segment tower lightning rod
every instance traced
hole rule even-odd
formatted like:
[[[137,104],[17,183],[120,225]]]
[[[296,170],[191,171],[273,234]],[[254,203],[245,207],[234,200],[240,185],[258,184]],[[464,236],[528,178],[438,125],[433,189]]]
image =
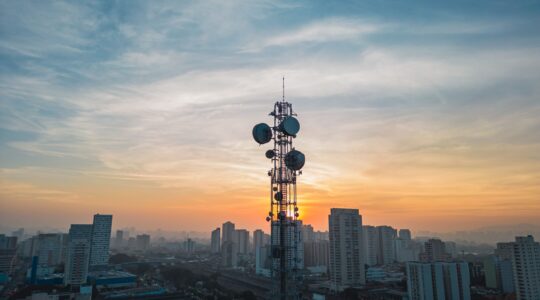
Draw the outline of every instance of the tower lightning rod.
[[[285,99],[285,90],[284,79],[285,81],[284,75],[282,79],[283,79],[283,91],[282,100],[284,103]]]

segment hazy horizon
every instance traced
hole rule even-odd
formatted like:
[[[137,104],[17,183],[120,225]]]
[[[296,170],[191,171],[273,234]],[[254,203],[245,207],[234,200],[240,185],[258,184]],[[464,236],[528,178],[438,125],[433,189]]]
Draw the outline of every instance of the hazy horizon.
[[[439,3],[433,2],[346,2],[302,1],[293,3],[273,0],[258,2],[215,1],[195,2],[54,2],[4,1],[0,3],[0,226],[65,228],[73,223],[90,223],[94,213],[114,214],[113,227],[209,230],[230,219],[243,229],[267,228],[269,162],[264,156],[264,149],[252,142],[251,131],[253,124],[272,121],[268,114],[282,93],[281,77],[285,76],[285,94],[297,113],[302,127],[294,145],[306,154],[306,163],[298,182],[300,218],[318,230],[326,230],[330,207],[359,208],[364,223],[414,230],[451,231],[524,223],[540,226],[540,38],[539,34],[540,7],[539,3],[491,1]]]

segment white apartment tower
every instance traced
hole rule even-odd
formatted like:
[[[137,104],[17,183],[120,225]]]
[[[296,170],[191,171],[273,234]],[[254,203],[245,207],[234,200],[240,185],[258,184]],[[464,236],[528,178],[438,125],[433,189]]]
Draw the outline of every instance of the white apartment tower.
[[[65,267],[64,280],[64,285],[73,285],[77,286],[86,283],[87,279],[89,264],[91,247],[92,231],[92,224],[72,224],[69,231],[69,241]]]
[[[109,260],[109,251],[111,235],[112,219],[112,215],[105,215],[98,214],[94,215],[93,224],[91,245],[90,260],[90,266],[107,265]]]
[[[516,294],[518,300],[535,300],[540,299],[540,244],[534,241],[533,236],[529,235],[527,236],[517,236],[513,244],[512,261]]]
[[[360,215],[358,209],[352,209],[332,208],[329,217],[330,258],[329,256],[331,287],[333,291],[341,291],[348,287],[357,287],[365,284],[365,268],[363,259],[362,234],[362,220]]]

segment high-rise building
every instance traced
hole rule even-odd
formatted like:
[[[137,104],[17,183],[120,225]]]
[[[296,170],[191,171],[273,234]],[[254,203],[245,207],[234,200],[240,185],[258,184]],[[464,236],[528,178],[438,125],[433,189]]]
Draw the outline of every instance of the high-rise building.
[[[262,230],[258,229],[253,232],[253,253],[257,254],[256,253],[258,247],[259,248],[265,245],[264,234],[264,233]]]
[[[327,231],[317,231],[315,232],[314,233],[314,239],[317,240],[329,240],[329,232]]]
[[[244,229],[239,229],[234,231],[233,236],[233,242],[237,244],[238,249],[238,253],[244,255],[249,253],[249,231],[248,231]]]
[[[506,260],[512,260],[513,250],[513,242],[499,242],[498,244],[497,242],[497,247],[495,250],[495,255],[501,259]]]
[[[313,272],[317,271],[326,273],[328,271],[329,251],[329,242],[325,240],[321,240],[317,241],[313,240],[311,241],[304,242],[304,266],[308,269]]]
[[[429,300],[433,299],[448,300],[470,300],[470,279],[468,263],[464,262],[455,263],[443,262],[428,263],[416,262],[410,262],[406,264],[407,276],[407,284],[409,300]]]
[[[150,235],[146,234],[136,235],[136,249],[138,250],[145,251],[149,248],[150,242]]]
[[[37,251],[38,261],[39,265],[44,266],[55,266],[61,264],[63,261],[65,248],[64,247],[64,235],[56,233],[50,233],[46,234],[38,234],[37,239]]]
[[[329,259],[331,286],[332,290],[337,291],[341,291],[348,287],[357,287],[365,284],[365,268],[363,260],[362,233],[362,219],[358,209],[352,209],[332,208],[329,217],[329,237],[330,241],[329,249],[330,254]]]
[[[7,236],[3,234],[0,234],[0,249],[12,249],[16,248],[17,243],[18,239],[16,236]]]
[[[127,240],[127,245],[128,249],[133,250],[137,248],[137,241],[135,237],[129,237]]]
[[[400,229],[399,232],[399,238],[405,240],[411,240],[412,238],[411,231],[408,229]]]
[[[212,231],[211,236],[211,252],[214,253],[219,253],[221,248],[221,230],[219,227]]]
[[[394,240],[397,236],[397,233],[395,229],[389,226],[377,226],[376,228],[378,236],[377,249],[377,264],[382,265],[390,264],[394,262],[396,258],[395,251]]]
[[[65,267],[64,284],[77,286],[86,283],[88,273],[91,248],[91,243],[93,232],[93,226],[90,224],[72,224],[69,231],[69,238],[68,249]]]
[[[124,243],[124,231],[120,230],[118,230],[116,231],[115,246],[118,248],[122,247]]]
[[[16,249],[0,249],[0,274],[10,274],[13,268],[14,261],[16,252]]]
[[[229,221],[227,222],[225,222],[222,226],[222,237],[221,241],[223,245],[226,242],[233,241],[233,237],[235,230],[235,224]]]
[[[17,241],[17,237],[7,237],[1,233],[0,238],[0,273],[6,274],[6,275],[11,273],[13,266],[16,253]]]
[[[362,226],[363,234],[363,243],[364,263],[369,266],[373,266],[377,264],[378,246],[378,237],[376,228],[373,226],[367,225]]]
[[[232,241],[227,241],[222,244],[221,253],[221,258],[222,256],[221,262],[225,267],[234,268],[238,266],[238,248],[237,244]]]
[[[266,232],[263,237],[263,244],[266,245],[270,245],[271,241],[271,237],[270,234],[266,234]]]
[[[195,242],[190,238],[189,238],[185,241],[184,242],[184,251],[188,254],[190,255],[194,253],[195,246]]]
[[[533,236],[530,235],[526,236],[519,236],[515,238],[515,242],[513,243],[512,260],[514,279],[516,294],[518,300],[535,300],[540,299],[540,243],[534,241]]]
[[[271,257],[271,246],[267,244],[263,246],[256,248],[255,255],[255,264],[256,274],[268,277],[272,276],[271,275],[272,262]]]
[[[501,259],[500,257],[492,255],[484,258],[483,265],[485,281],[486,287],[499,290],[504,293],[512,293],[515,291],[512,264],[510,260]]]
[[[414,261],[418,260],[418,254],[419,254],[415,247],[413,245],[413,241],[409,239],[397,238],[394,241],[395,247],[396,261],[401,262],[405,262]]]
[[[90,266],[107,265],[109,260],[109,252],[111,235],[112,219],[112,215],[105,215],[98,214],[94,215],[93,224],[91,245],[90,260]]]
[[[313,227],[311,225],[307,224],[302,226],[302,235],[304,242],[310,242],[315,240],[315,236]]]
[[[423,262],[427,262],[446,261],[450,259],[450,255],[446,252],[445,243],[438,239],[430,239],[424,243],[424,252],[420,254],[420,260]]]

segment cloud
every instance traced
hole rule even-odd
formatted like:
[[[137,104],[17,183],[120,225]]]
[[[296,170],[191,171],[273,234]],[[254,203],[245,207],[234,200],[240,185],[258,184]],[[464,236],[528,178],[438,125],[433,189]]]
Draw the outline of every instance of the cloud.
[[[77,194],[49,188],[38,187],[33,185],[22,182],[10,182],[2,181],[0,195],[0,199],[4,204],[2,205],[7,207],[11,202],[24,202],[26,203],[36,201],[49,203],[53,205],[56,204],[75,203],[79,201],[79,197]]]
[[[56,187],[74,177],[83,178],[91,185],[110,183],[114,191],[153,185],[157,196],[186,190],[183,203],[200,203],[212,198],[235,198],[255,206],[266,185],[264,149],[251,143],[250,129],[257,122],[270,120],[267,116],[273,102],[281,97],[281,75],[286,77],[286,96],[294,103],[303,126],[296,144],[309,157],[302,180],[306,202],[326,208],[329,199],[353,205],[361,199],[367,209],[379,212],[393,205],[405,210],[405,202],[420,198],[440,199],[452,208],[450,197],[494,197],[489,191],[502,184],[512,192],[495,194],[499,198],[528,199],[537,191],[539,141],[537,137],[539,105],[537,42],[518,43],[529,35],[510,36],[506,30],[517,33],[524,23],[488,18],[472,22],[456,22],[455,18],[428,19],[427,26],[405,19],[334,13],[317,19],[305,12],[307,4],[300,8],[268,2],[250,4],[206,3],[186,4],[168,3],[158,6],[136,3],[133,11],[120,4],[109,7],[62,4],[43,7],[44,17],[4,3],[3,19],[14,23],[2,32],[0,127],[9,131],[31,133],[27,140],[7,140],[0,147],[16,154],[0,158],[0,165],[26,167],[23,155],[33,157],[37,165],[16,176],[9,172],[1,175],[8,182],[22,182],[20,196],[30,199],[39,193],[34,189],[54,182]],[[71,169],[76,173],[58,175],[64,179],[42,177],[53,164],[53,170]],[[72,191],[52,195],[46,190],[40,197],[73,199]],[[67,24],[79,25],[59,29]],[[460,188],[461,194],[450,192]],[[294,15],[291,19],[279,14]]]
[[[356,41],[363,36],[374,33],[380,30],[381,25],[357,19],[337,18],[328,18],[330,19],[320,20],[293,30],[289,32],[281,33],[267,38],[247,46],[242,52],[255,52],[263,50],[264,48],[277,46],[282,47],[305,43],[323,43],[343,41]]]

